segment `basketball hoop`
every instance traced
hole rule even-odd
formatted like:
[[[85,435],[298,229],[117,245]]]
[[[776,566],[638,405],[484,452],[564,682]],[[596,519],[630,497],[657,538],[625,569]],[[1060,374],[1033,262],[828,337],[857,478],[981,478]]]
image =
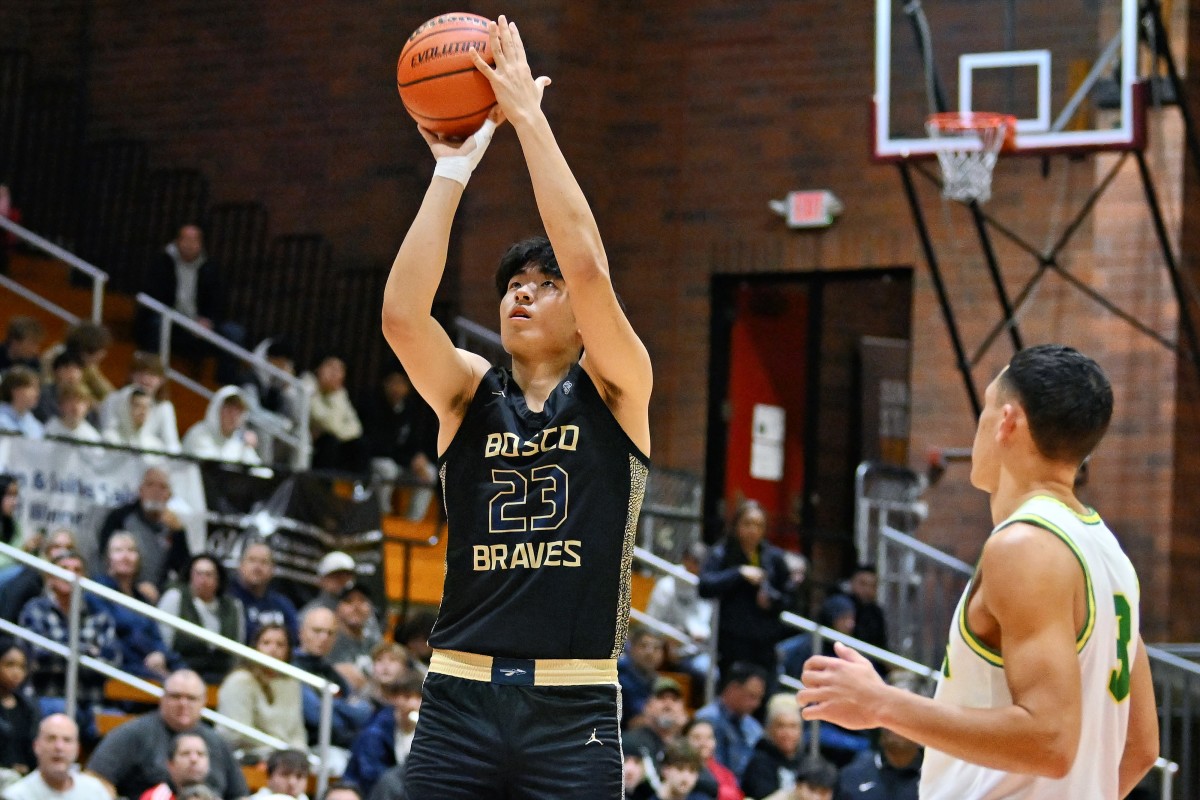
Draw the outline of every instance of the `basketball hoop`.
[[[937,154],[943,177],[943,196],[951,200],[985,202],[990,198],[992,174],[1000,151],[1011,152],[1015,150],[1016,118],[1005,113],[977,112],[943,112],[930,115],[926,123],[927,131],[932,138],[946,140],[946,145],[938,148]]]

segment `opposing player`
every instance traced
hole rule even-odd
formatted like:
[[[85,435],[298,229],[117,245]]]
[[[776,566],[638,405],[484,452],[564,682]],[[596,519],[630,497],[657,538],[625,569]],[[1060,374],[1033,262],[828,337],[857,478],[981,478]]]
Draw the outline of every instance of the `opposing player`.
[[[444,596],[430,642],[434,649],[416,736],[407,762],[406,794],[448,800],[487,798],[618,798],[623,790],[616,660],[625,639],[634,533],[648,469],[651,366],[647,352],[619,307],[597,225],[539,106],[548,78],[533,79],[517,29],[502,16],[488,28],[495,69],[474,58],[495,91],[498,107],[480,133],[459,144],[421,132],[438,161],[431,184],[398,254],[385,289],[382,329],[417,389],[439,415],[439,468],[449,520]],[[519,138],[547,237],[517,243],[503,256],[497,273],[502,341],[512,356],[512,370],[493,368],[477,354],[456,349],[429,312],[445,265],[451,223],[471,171],[478,163],[496,125],[508,120]]]
[[[1080,502],[1072,492],[1077,469],[1106,431],[1112,412],[1112,388],[1095,362],[1068,347],[1044,345],[1021,350],[988,388],[972,451],[972,484],[988,493],[995,527],[986,542],[975,573],[956,610],[939,687],[933,700],[884,685],[866,658],[838,644],[837,658],[815,656],[807,662],[799,695],[805,718],[826,720],[852,728],[884,727],[927,746],[920,795],[925,800],[1124,798],[1152,766],[1158,754],[1157,718],[1148,658],[1139,633],[1139,586],[1133,567],[1097,513]]]

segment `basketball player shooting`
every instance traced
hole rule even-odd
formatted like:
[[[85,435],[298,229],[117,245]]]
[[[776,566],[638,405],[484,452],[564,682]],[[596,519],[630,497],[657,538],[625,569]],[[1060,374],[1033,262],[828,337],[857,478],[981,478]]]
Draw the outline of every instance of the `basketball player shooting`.
[[[1078,468],[1106,431],[1112,412],[1112,388],[1094,361],[1067,347],[1044,345],[1021,350],[987,389],[972,451],[971,484],[989,493],[994,528],[955,613],[938,690],[932,700],[884,685],[867,659],[839,643],[836,657],[815,656],[806,663],[798,696],[806,719],[824,720],[855,729],[883,727],[927,746],[919,794],[923,800],[1124,798],[1154,764],[1158,753],[1157,717],[1147,654],[1139,633],[1139,585],[1131,563],[1097,513],[1075,498],[1074,481]]]
[[[430,642],[434,649],[419,722],[407,762],[406,794],[442,800],[490,798],[618,798],[623,793],[616,660],[624,643],[629,610],[629,586],[635,528],[648,470],[651,366],[648,354],[619,306],[597,224],[539,105],[548,79],[533,79],[517,28],[502,16],[488,27],[495,67],[473,58],[494,89],[498,104],[480,132],[459,143],[421,132],[438,162],[430,186],[395,260],[385,288],[382,330],[416,387],[439,416],[439,465],[448,516],[448,545],[444,596]],[[512,357],[512,370],[493,368],[478,354],[456,349],[430,312],[445,265],[451,224],[471,172],[482,156],[497,123],[510,122],[520,142],[547,237],[518,242],[503,256],[496,277],[502,342]]]

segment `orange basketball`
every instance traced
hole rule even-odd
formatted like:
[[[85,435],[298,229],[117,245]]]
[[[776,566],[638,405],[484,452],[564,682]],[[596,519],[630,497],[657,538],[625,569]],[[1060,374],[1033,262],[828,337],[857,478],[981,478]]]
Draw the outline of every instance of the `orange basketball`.
[[[486,18],[471,13],[451,13],[437,16],[418,27],[409,37],[399,57],[397,68],[397,85],[404,107],[421,126],[444,136],[458,138],[466,137],[479,129],[496,100],[488,80],[476,69],[470,54],[477,50],[489,64],[494,63],[488,40]]]

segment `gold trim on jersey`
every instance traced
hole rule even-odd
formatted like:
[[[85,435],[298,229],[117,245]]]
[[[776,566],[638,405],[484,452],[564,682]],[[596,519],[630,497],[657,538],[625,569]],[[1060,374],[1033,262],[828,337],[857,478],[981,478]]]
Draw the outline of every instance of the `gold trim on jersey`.
[[[619,685],[616,659],[535,659],[534,664],[534,686]],[[433,651],[428,672],[483,682],[491,682],[493,678],[493,657],[460,651],[438,649]]]
[[[611,656],[614,660],[621,655],[628,635],[632,585],[632,570],[638,522],[648,480],[648,466],[632,454],[629,457],[630,479],[627,512],[622,549],[622,558],[613,647]]]
[[[1084,623],[1076,638],[1076,651],[1080,653],[1089,641],[1095,625],[1096,615],[1096,603],[1091,574],[1085,559],[1070,535],[1045,517],[1029,512],[1023,512],[1004,521],[995,531],[998,531],[1015,523],[1023,522],[1043,529],[1053,534],[1066,544],[1078,561],[1085,577],[1086,599],[1086,615]],[[981,641],[970,629],[967,619],[970,591],[968,586],[967,596],[968,600],[963,602],[958,622],[959,632],[968,647],[992,666],[1003,667],[1003,658],[1001,653]],[[1087,516],[1077,514],[1067,506],[1055,500],[1072,512],[1082,523],[1095,524],[1089,521],[1093,516],[1096,523],[1100,522],[1100,517],[1094,510]]]

